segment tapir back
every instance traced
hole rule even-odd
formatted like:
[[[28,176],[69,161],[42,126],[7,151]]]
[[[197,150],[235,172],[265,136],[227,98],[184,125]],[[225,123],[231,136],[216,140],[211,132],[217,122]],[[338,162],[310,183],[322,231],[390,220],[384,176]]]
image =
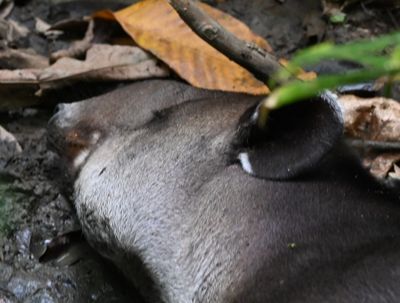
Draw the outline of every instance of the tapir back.
[[[107,126],[113,131],[95,143],[79,169],[75,183],[75,203],[84,232],[90,243],[119,266],[150,302],[294,302],[357,301],[362,292],[359,288],[366,284],[365,297],[400,298],[399,290],[390,288],[390,297],[370,273],[380,272],[385,265],[398,266],[399,259],[389,258],[388,252],[399,257],[400,214],[397,200],[373,181],[344,149],[334,148],[313,172],[300,178],[282,181],[262,179],[248,173],[242,167],[245,163],[237,159],[241,151],[241,120],[249,108],[254,107],[257,98],[240,95],[204,96],[163,106],[147,120],[133,127],[118,119]],[[368,257],[379,253],[388,260],[380,268],[366,267]],[[400,281],[397,271],[389,277],[394,281]],[[140,93],[141,86],[133,86],[136,90],[131,93]],[[165,85],[176,85],[172,82],[164,81]]]

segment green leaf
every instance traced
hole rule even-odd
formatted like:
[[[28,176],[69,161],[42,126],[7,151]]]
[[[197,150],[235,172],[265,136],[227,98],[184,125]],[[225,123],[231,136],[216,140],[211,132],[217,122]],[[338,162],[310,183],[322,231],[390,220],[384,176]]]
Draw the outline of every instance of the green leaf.
[[[346,19],[346,14],[342,12],[338,12],[329,17],[330,22],[335,24],[344,23]]]
[[[298,52],[289,63],[286,67],[281,69],[272,79],[272,83],[284,83],[284,85],[274,90],[263,102],[260,108],[258,124],[262,127],[265,126],[270,111],[290,104],[316,96],[324,90],[334,88],[348,84],[359,83],[374,80],[383,76],[388,76],[390,80],[400,76],[400,32],[396,32],[378,38],[349,43],[341,45],[335,45],[331,43],[323,43]],[[342,74],[328,75],[319,76],[315,79],[310,81],[300,81],[296,77],[304,67],[311,66],[323,60],[347,60],[361,64],[362,68]]]

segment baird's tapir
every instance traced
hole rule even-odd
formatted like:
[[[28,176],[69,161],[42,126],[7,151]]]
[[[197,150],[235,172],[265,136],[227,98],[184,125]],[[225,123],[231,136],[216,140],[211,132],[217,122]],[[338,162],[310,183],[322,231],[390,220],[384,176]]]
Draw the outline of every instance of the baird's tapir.
[[[361,166],[356,156],[342,141],[343,123],[341,110],[334,95],[326,93],[317,98],[286,107],[271,113],[265,131],[257,127],[257,107],[262,98],[245,95],[213,92],[194,88],[173,80],[148,80],[129,85],[104,95],[81,102],[61,105],[49,124],[49,140],[68,164],[70,173],[74,180],[74,202],[87,240],[102,254],[113,261],[137,287],[148,302],[186,303],[191,302],[245,303],[288,302],[400,302],[400,199],[377,183]]]

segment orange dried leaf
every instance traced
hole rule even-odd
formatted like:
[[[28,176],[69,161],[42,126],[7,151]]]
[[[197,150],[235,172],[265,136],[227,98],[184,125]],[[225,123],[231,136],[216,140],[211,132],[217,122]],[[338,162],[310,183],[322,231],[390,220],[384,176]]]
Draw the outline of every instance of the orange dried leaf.
[[[302,69],[301,69],[297,75],[296,75],[298,79],[305,81],[307,81],[314,80],[316,77],[317,79],[317,74],[315,72],[311,71],[312,72],[307,72]],[[279,59],[279,63],[286,68],[289,63],[289,61],[285,59]]]
[[[113,14],[115,18],[139,46],[151,52],[166,63],[181,77],[194,86],[209,89],[256,94],[266,94],[270,91],[265,84],[259,81],[249,72],[220,53],[197,36],[180,18],[166,0],[145,0]],[[199,3],[200,7],[229,31],[244,40],[255,43],[266,50],[271,51],[270,47],[266,41],[253,33],[247,26],[233,17],[203,3]]]

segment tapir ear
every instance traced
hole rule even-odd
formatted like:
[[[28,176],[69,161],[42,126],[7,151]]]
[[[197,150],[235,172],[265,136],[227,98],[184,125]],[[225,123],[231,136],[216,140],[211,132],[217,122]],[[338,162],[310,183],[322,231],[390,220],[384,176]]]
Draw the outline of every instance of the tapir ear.
[[[321,160],[332,148],[342,136],[343,128],[343,119],[341,110],[336,100],[337,98],[334,94],[327,92],[314,99],[297,103],[277,110],[270,113],[266,129],[262,131],[255,125],[255,109],[243,116],[239,133],[241,145],[238,157],[244,170],[251,174],[261,178],[274,179],[290,179],[310,172],[318,165]]]

